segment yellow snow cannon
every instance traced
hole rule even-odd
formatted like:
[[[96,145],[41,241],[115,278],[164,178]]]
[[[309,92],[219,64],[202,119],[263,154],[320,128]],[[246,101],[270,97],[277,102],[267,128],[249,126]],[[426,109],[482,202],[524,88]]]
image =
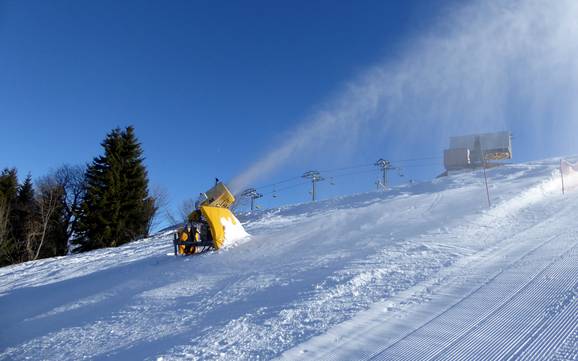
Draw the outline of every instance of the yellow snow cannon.
[[[235,201],[234,197],[225,185],[219,181],[215,186],[205,193],[201,193],[200,197],[196,204],[196,209],[190,213],[184,226],[175,233],[174,240],[174,249],[175,255],[188,255],[205,252],[214,249],[220,249],[228,242],[233,242],[248,235],[242,225],[229,209]]]

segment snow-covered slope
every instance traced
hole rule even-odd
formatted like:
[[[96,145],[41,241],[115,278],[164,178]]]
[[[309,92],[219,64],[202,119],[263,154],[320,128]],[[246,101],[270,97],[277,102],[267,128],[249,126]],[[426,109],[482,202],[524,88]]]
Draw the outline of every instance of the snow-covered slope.
[[[578,192],[561,195],[556,161],[543,161],[488,170],[493,207],[488,208],[481,172],[460,174],[426,183],[400,187],[386,193],[368,193],[309,204],[290,206],[240,217],[251,237],[218,252],[185,258],[172,256],[171,232],[114,249],[106,249],[74,256],[37,261],[0,269],[0,359],[20,360],[139,359],[162,360],[185,359],[330,359],[337,360],[370,359],[390,360],[502,358],[578,359],[578,223]]]

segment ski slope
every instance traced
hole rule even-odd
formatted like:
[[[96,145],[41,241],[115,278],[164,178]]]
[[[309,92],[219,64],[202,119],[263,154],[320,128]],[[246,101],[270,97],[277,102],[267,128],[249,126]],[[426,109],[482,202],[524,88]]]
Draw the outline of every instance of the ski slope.
[[[0,360],[142,359],[147,360],[256,360],[277,358],[283,360],[510,360],[577,360],[578,350],[578,190],[562,197],[556,159],[495,168],[488,171],[493,206],[488,209],[481,171],[459,174],[425,183],[399,187],[384,193],[367,193],[319,202],[285,207],[239,216],[251,236],[218,252],[192,257],[172,257],[171,231],[115,249],[105,249],[79,255],[36,261],[0,269]]]

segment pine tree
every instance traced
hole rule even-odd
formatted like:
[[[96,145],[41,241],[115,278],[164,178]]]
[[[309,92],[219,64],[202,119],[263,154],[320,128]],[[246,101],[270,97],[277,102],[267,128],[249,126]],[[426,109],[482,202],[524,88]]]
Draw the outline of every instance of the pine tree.
[[[31,259],[30,257],[33,253],[32,245],[33,241],[32,229],[37,213],[37,209],[35,201],[35,194],[30,173],[23,183],[18,187],[18,191],[15,208],[13,210],[12,232],[17,244],[21,262]]]
[[[3,195],[7,199],[12,202],[14,202],[17,196],[18,192],[18,183],[17,172],[15,168],[9,169],[4,169],[0,175],[0,195]]]
[[[16,169],[4,169],[0,175],[0,266],[4,266],[12,264],[19,261],[19,254],[17,245],[12,231],[13,217],[13,209],[15,208],[18,195],[18,182]]]
[[[80,252],[105,247],[117,246],[147,235],[151,217],[154,213],[154,202],[148,193],[148,177],[143,161],[143,154],[142,149],[134,133],[134,128],[130,126],[123,131],[118,128],[109,133],[101,144],[104,150],[104,155],[95,158],[86,170],[86,192],[79,211],[76,231],[77,237],[74,242],[78,247],[74,252]]]

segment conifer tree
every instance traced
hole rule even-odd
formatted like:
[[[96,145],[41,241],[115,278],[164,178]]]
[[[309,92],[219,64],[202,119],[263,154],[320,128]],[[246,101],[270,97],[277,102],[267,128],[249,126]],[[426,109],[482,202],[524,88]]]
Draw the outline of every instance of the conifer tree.
[[[135,135],[133,127],[129,126],[124,130],[117,128],[110,132],[101,144],[104,150],[104,155],[95,158],[86,170],[86,188],[84,198],[81,204],[78,216],[76,231],[77,237],[73,242],[78,245],[74,252],[80,252],[105,247],[117,246],[147,235],[150,219],[154,214],[155,210],[154,203],[148,192],[148,177],[143,161],[143,154],[142,149]]]
[[[29,260],[33,251],[31,247],[33,234],[32,228],[37,214],[37,210],[35,200],[35,194],[30,173],[23,183],[18,188],[18,192],[15,206],[12,212],[13,219],[12,224],[12,232],[17,244],[21,262]]]
[[[14,202],[16,199],[18,192],[18,185],[17,172],[15,168],[9,169],[5,168],[0,175],[0,194],[6,197],[9,201]]]
[[[16,205],[16,201],[18,196],[18,182],[16,169],[4,169],[0,175],[0,266],[4,266],[12,264],[19,261],[20,256],[18,250],[17,244],[12,231],[13,220],[12,212]]]

